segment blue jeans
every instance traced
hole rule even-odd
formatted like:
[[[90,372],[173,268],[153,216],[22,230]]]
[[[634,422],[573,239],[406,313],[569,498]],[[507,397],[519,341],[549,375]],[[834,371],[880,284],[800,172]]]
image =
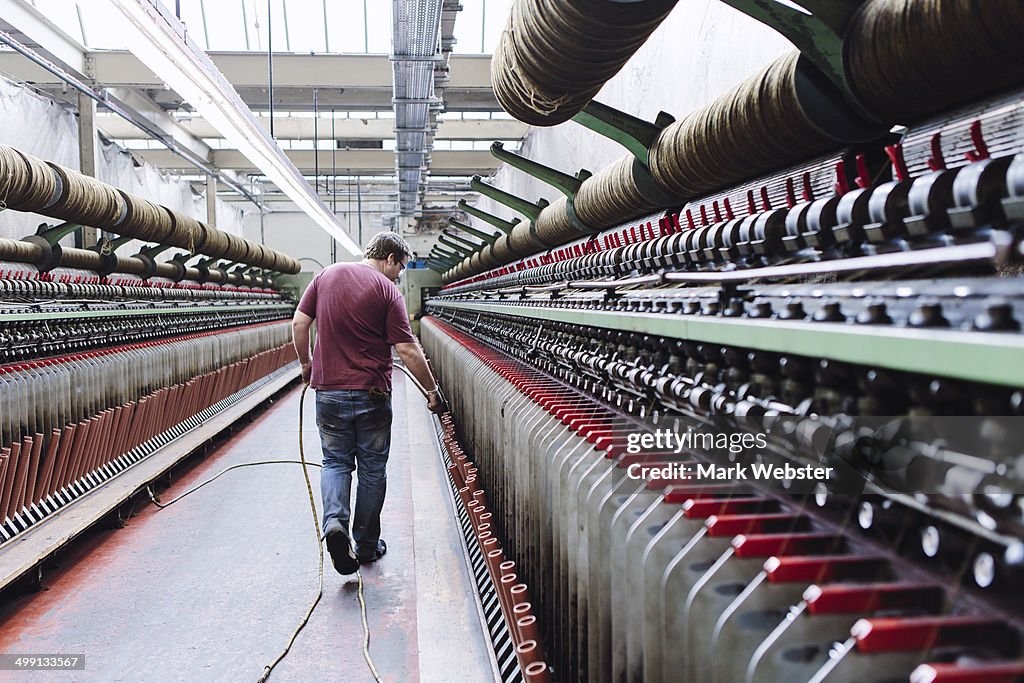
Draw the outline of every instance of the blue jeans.
[[[357,553],[363,556],[373,556],[380,534],[380,516],[386,494],[386,465],[389,453],[392,413],[390,397],[378,402],[371,400],[369,392],[362,390],[317,390],[316,395],[316,414],[323,452],[321,483],[324,529],[332,518],[339,520],[345,529],[349,531],[352,473],[357,470],[358,482],[354,516],[351,520],[351,537],[355,543]]]

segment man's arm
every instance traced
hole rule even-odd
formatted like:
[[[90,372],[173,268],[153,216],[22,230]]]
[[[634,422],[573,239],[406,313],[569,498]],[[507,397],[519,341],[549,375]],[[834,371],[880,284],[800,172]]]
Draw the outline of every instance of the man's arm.
[[[303,382],[308,384],[310,380],[312,363],[310,349],[310,328],[314,319],[308,315],[300,311],[296,310],[292,321],[293,343],[298,359],[302,366],[302,378]]]
[[[428,393],[428,407],[432,412],[441,413],[446,411],[447,407],[443,400],[441,399],[436,380],[433,376],[427,364],[426,359],[419,344],[415,342],[396,343],[394,347],[401,360]]]

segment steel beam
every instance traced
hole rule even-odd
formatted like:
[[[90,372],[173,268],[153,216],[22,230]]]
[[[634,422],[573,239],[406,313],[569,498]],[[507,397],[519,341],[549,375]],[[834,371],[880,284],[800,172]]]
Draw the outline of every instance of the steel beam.
[[[199,138],[206,137],[219,137],[217,133],[209,135],[198,135],[180,123],[146,94],[130,88],[120,87],[108,89],[105,94],[108,100],[113,100],[121,104],[123,109],[134,114],[133,119],[147,121],[151,126],[173,140],[181,147],[187,149],[199,158],[209,161],[211,148]],[[97,118],[97,125],[109,136],[115,139],[150,139],[152,135],[118,116],[102,116]]]
[[[1024,336],[1008,334],[915,329],[845,324],[772,320],[736,320],[698,316],[566,309],[433,300],[432,305],[454,309],[505,314],[520,317],[612,329],[775,352],[831,359],[861,365],[943,376],[1007,386],[1024,386]]]
[[[77,119],[79,151],[79,171],[85,175],[95,178],[96,172],[96,101],[84,93],[78,92],[78,115]],[[98,230],[93,227],[82,227],[82,242],[84,247],[88,248],[96,245],[98,241]]]
[[[275,91],[279,88],[310,88],[314,85],[321,90],[342,89],[347,91],[365,89],[380,89],[392,95],[392,63],[387,55],[361,54],[308,54],[274,53],[274,81]],[[105,50],[86,53],[94,62],[95,78],[98,85],[107,87],[124,86],[161,90],[164,85],[151,69],[127,50]],[[266,52],[209,52],[210,59],[232,85],[238,88],[254,87],[266,89]],[[452,55],[450,59],[451,77],[445,89],[490,91],[490,55]],[[34,11],[24,0],[1,0],[0,8],[18,4]],[[4,59],[1,66],[19,67],[17,61]],[[2,15],[7,22],[14,23],[5,10]],[[64,39],[70,45],[74,44],[65,34]]]
[[[52,59],[81,77],[87,76],[87,60],[85,47],[55,25],[42,13],[25,0],[0,0],[0,25],[5,25],[27,38],[32,47],[36,47],[46,56]],[[23,69],[37,69],[17,55],[5,54],[5,60],[21,61]],[[40,70],[40,74],[46,73]]]
[[[434,136],[435,142],[441,140],[518,140],[524,137],[529,127],[517,121],[496,119],[492,120],[441,120]],[[395,138],[394,120],[389,118],[339,118],[334,121],[335,130],[334,137],[338,140],[382,140]],[[275,118],[275,139],[280,140],[312,140],[314,120],[310,118],[279,118]],[[133,126],[112,116],[101,120],[100,127],[113,139],[144,139],[148,137]],[[197,138],[220,138],[220,133],[208,122],[197,114],[190,119],[174,121],[182,130]],[[327,114],[320,117],[320,138],[324,138],[324,129],[331,127],[331,116]],[[164,112],[154,101],[153,106]],[[261,119],[261,123],[268,124]]]
[[[206,176],[206,197],[207,225],[215,228],[217,225],[216,208],[217,196],[217,177],[211,174]]]
[[[431,172],[436,175],[470,175],[494,170],[498,164],[486,151],[434,151],[431,155]],[[338,168],[364,175],[385,175],[394,173],[394,153],[387,150],[346,150],[336,152]],[[193,166],[171,152],[161,149],[141,149],[133,151],[150,163],[160,168],[185,171],[191,170]],[[238,151],[225,149],[212,151],[212,161],[215,168],[254,173],[261,172]],[[312,175],[316,166],[313,150],[286,150],[285,153],[290,161],[305,174]],[[331,151],[321,149],[319,163],[320,170],[331,167]]]

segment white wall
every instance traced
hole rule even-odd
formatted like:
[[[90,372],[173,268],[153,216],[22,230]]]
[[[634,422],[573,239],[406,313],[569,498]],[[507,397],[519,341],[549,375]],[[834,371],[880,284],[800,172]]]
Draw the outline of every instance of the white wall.
[[[717,0],[688,0],[680,3],[616,77],[609,81],[595,99],[600,102],[652,122],[662,109],[679,120],[759,71],[775,58],[792,48],[788,41],[772,30]],[[626,154],[626,150],[613,142],[571,121],[551,128],[531,128],[522,147],[522,155],[572,174],[582,168],[595,172]],[[511,167],[503,166],[496,173],[494,182],[498,187],[532,201],[543,197],[553,202],[560,194],[557,190]],[[481,209],[505,218],[515,215],[511,210],[482,197],[477,204]],[[474,224],[483,225],[478,219],[472,218]]]
[[[313,260],[327,267],[331,261],[331,238],[303,212],[278,210],[264,215],[263,229],[266,245],[300,260],[304,271],[317,271],[321,269]],[[436,235],[410,234],[408,230],[403,230],[401,234],[420,257],[424,258],[436,240]],[[260,217],[257,212],[245,217],[244,237],[260,243]],[[364,214],[363,219],[363,243],[382,230],[377,214]],[[345,213],[338,212],[339,223],[347,230],[354,240],[358,242],[358,224],[356,216],[351,217],[352,226],[349,230]],[[339,246],[337,253],[338,261],[350,260]]]
[[[304,271],[317,271],[331,263],[331,251],[330,246],[333,239],[302,212],[274,212],[265,214],[263,218],[263,234],[266,246],[276,249],[294,258],[299,259]],[[245,217],[243,236],[258,243],[261,242],[260,217],[257,212]],[[338,253],[338,260],[346,260],[346,256],[339,246]]]

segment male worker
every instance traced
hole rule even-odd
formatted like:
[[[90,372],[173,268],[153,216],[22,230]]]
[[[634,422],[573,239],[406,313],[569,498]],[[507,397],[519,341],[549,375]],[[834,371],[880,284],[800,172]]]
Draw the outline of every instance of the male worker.
[[[386,464],[390,448],[392,344],[407,368],[428,391],[430,411],[441,412],[446,408],[419,344],[411,331],[403,298],[394,283],[405,268],[412,250],[397,233],[381,232],[367,243],[362,262],[334,264],[320,272],[306,289],[293,318],[293,341],[302,369],[302,378],[316,390],[316,417],[322,444],[321,490],[323,505],[323,532],[334,567],[342,574],[355,573],[360,563],[370,563],[382,557],[388,548],[380,536],[380,515],[386,492]],[[351,542],[349,537],[351,473],[358,468],[358,483],[354,516],[351,520]],[[317,340],[310,359],[310,325],[317,320]]]

